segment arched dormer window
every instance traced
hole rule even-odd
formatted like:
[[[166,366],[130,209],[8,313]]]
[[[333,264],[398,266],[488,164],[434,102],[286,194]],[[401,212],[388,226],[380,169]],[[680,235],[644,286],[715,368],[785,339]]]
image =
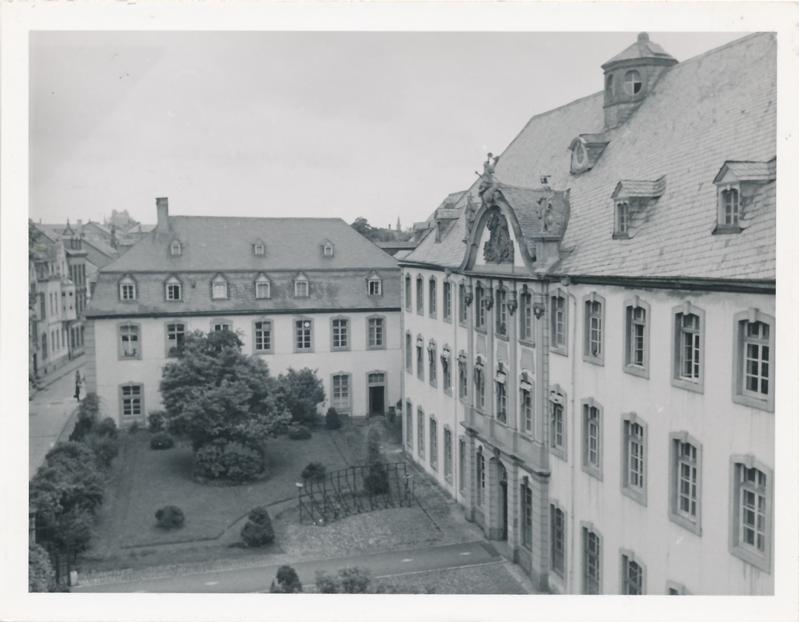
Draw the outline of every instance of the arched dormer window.
[[[334,257],[334,247],[333,243],[326,239],[322,244],[321,249],[322,247],[322,253],[323,257]]]
[[[265,256],[266,246],[262,240],[258,239],[252,245],[252,251],[254,256]]]
[[[368,296],[382,296],[382,281],[377,274],[373,274],[368,278],[367,282]]]
[[[224,276],[218,275],[211,281],[212,299],[218,300],[228,299],[228,283]]]
[[[137,299],[137,290],[136,281],[129,275],[127,275],[119,281],[119,299],[122,301],[133,301]]]
[[[255,282],[255,295],[256,299],[267,299],[271,298],[271,283],[268,277],[264,274],[260,274]]]
[[[740,205],[740,195],[738,186],[728,186],[719,190],[719,215],[718,222],[720,227],[729,228],[734,228],[739,227]]]
[[[298,298],[304,298],[309,296],[309,280],[305,275],[301,273],[295,278],[294,283],[294,296]]]
[[[180,241],[175,238],[170,244],[169,250],[170,256],[176,257],[182,255],[182,245]]]
[[[642,85],[641,74],[636,70],[630,70],[625,73],[624,80],[624,89],[627,94],[632,96],[637,94],[641,91]]]
[[[173,275],[168,278],[165,282],[165,299],[168,301],[182,301],[182,284],[180,280]]]

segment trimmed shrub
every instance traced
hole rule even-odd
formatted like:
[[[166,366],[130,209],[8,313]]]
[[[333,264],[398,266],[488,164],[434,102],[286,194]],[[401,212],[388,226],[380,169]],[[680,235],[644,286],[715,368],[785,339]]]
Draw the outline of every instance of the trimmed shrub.
[[[389,490],[389,478],[387,468],[381,463],[370,465],[368,474],[364,479],[364,487],[367,492],[373,494],[386,494]]]
[[[58,516],[55,530],[51,541],[60,551],[68,551],[81,552],[88,549],[94,524],[93,515],[87,510],[83,508],[74,508]]]
[[[269,514],[267,508],[262,505],[251,510],[248,516],[248,521],[242,529],[241,534],[242,539],[248,547],[258,547],[267,545],[274,541],[274,532]]]
[[[34,543],[29,543],[29,592],[46,592],[53,591],[55,587],[55,575],[48,552],[41,545]]]
[[[148,428],[151,433],[155,433],[165,431],[167,423],[166,414],[164,411],[151,411],[147,417],[148,423]]]
[[[338,571],[342,592],[352,594],[367,592],[371,581],[370,573],[367,569],[358,567],[347,567]]]
[[[302,425],[291,425],[288,429],[288,437],[292,440],[306,440],[311,438],[311,434],[310,430],[306,427]]]
[[[311,462],[306,465],[301,474],[302,480],[320,481],[325,479],[326,473],[326,468],[322,463],[316,462]]]
[[[100,468],[105,469],[109,468],[113,460],[119,454],[119,442],[115,436],[101,435],[99,432],[99,424],[95,429],[85,440],[86,444],[91,448],[95,455],[96,462]]]
[[[155,516],[158,526],[164,529],[170,529],[179,528],[183,526],[185,522],[185,517],[183,511],[178,507],[174,505],[167,505],[156,511]]]
[[[129,425],[127,429],[129,434],[135,434],[139,432],[141,427],[138,421],[134,421]]]
[[[36,473],[29,486],[31,503],[44,518],[75,507],[81,507],[92,511],[102,503],[104,492],[104,482],[96,464],[96,454],[84,443],[71,442],[59,443],[47,453],[43,467]]]
[[[378,427],[373,425],[369,430],[367,436],[367,464],[372,465],[382,463],[381,439],[381,435]]]
[[[95,426],[93,431],[96,435],[116,439],[118,438],[118,429],[115,421],[111,417],[106,417]]]
[[[150,448],[156,450],[171,449],[174,445],[174,440],[172,436],[165,432],[158,432],[151,437],[150,442]]]
[[[340,587],[337,577],[330,575],[323,571],[317,571],[315,577],[316,590],[320,593],[339,593]]]
[[[264,470],[264,455],[259,449],[236,442],[219,439],[200,448],[195,454],[195,471],[198,476],[214,479],[228,479],[235,482],[241,482],[253,479]]]
[[[272,582],[270,588],[270,592],[275,593],[299,593],[303,592],[303,588],[296,571],[290,566],[284,565],[279,567],[275,578]]]
[[[325,425],[327,429],[332,430],[339,429],[341,426],[341,422],[340,417],[335,408],[331,407],[327,410],[325,417]]]

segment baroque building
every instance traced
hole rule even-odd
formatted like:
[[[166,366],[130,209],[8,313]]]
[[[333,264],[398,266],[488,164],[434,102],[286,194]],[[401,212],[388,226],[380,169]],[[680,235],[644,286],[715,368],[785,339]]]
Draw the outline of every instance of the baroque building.
[[[764,594],[773,593],[776,105],[776,42],[772,34],[754,34],[680,63],[642,33],[632,45],[602,65],[604,90],[532,118],[499,157],[489,156],[480,179],[451,205],[436,208],[417,247],[402,258],[403,428],[405,452],[441,484],[506,556],[519,563],[541,590],[565,593],[672,594]]]
[[[158,198],[156,227],[126,252],[100,270],[87,318],[87,347],[92,353],[86,371],[88,390],[98,393],[104,412],[123,426],[145,421],[148,413],[162,408],[159,389],[162,367],[175,355],[187,332],[231,330],[240,334],[244,352],[263,357],[274,375],[291,368],[313,368],[322,379],[329,404],[344,414],[361,415],[385,412],[400,397],[400,297],[399,268],[396,261],[338,218],[256,218],[169,216],[167,198]]]

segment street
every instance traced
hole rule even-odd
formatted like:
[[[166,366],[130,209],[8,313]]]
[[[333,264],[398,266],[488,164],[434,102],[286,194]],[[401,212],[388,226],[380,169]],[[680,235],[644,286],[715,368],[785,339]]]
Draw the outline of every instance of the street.
[[[64,369],[64,375],[47,386],[39,390],[29,404],[29,479],[32,478],[38,468],[42,463],[46,454],[60,437],[77,406],[74,396],[75,382],[75,368],[82,369],[83,361],[77,365],[68,365],[69,369]]]
[[[502,558],[489,544],[481,542],[470,542],[406,551],[389,552],[334,559],[303,561],[292,565],[297,572],[303,585],[314,584],[316,571],[321,570],[333,575],[343,567],[357,566],[369,569],[373,578],[385,577],[432,570],[502,563]],[[170,577],[154,578],[88,586],[73,586],[71,592],[148,592],[171,593],[246,593],[267,591],[277,572],[279,564],[266,564],[262,566],[203,572]]]

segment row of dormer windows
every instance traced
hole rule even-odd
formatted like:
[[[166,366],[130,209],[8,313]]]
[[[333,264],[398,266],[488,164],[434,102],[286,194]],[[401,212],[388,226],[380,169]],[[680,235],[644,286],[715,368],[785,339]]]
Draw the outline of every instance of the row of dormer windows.
[[[182,241],[175,239],[170,242],[169,251],[170,256],[175,257],[182,256],[184,247]],[[257,240],[251,244],[252,255],[262,257],[266,255],[266,244],[261,240]],[[335,251],[333,243],[325,239],[320,245],[320,251],[323,257],[333,257]]]
[[[170,302],[180,302],[184,299],[183,282],[177,277],[173,275],[164,280],[164,300]],[[136,301],[138,297],[138,289],[136,280],[131,275],[127,275],[118,282],[118,295],[120,301]],[[210,282],[211,300],[225,300],[230,298],[230,289],[228,279],[219,273]],[[254,294],[256,299],[271,299],[271,281],[265,274],[260,274],[253,283]],[[294,298],[306,298],[310,296],[310,281],[304,274],[300,273],[292,281]],[[367,292],[370,297],[382,296],[382,279],[373,273],[366,281]]]

